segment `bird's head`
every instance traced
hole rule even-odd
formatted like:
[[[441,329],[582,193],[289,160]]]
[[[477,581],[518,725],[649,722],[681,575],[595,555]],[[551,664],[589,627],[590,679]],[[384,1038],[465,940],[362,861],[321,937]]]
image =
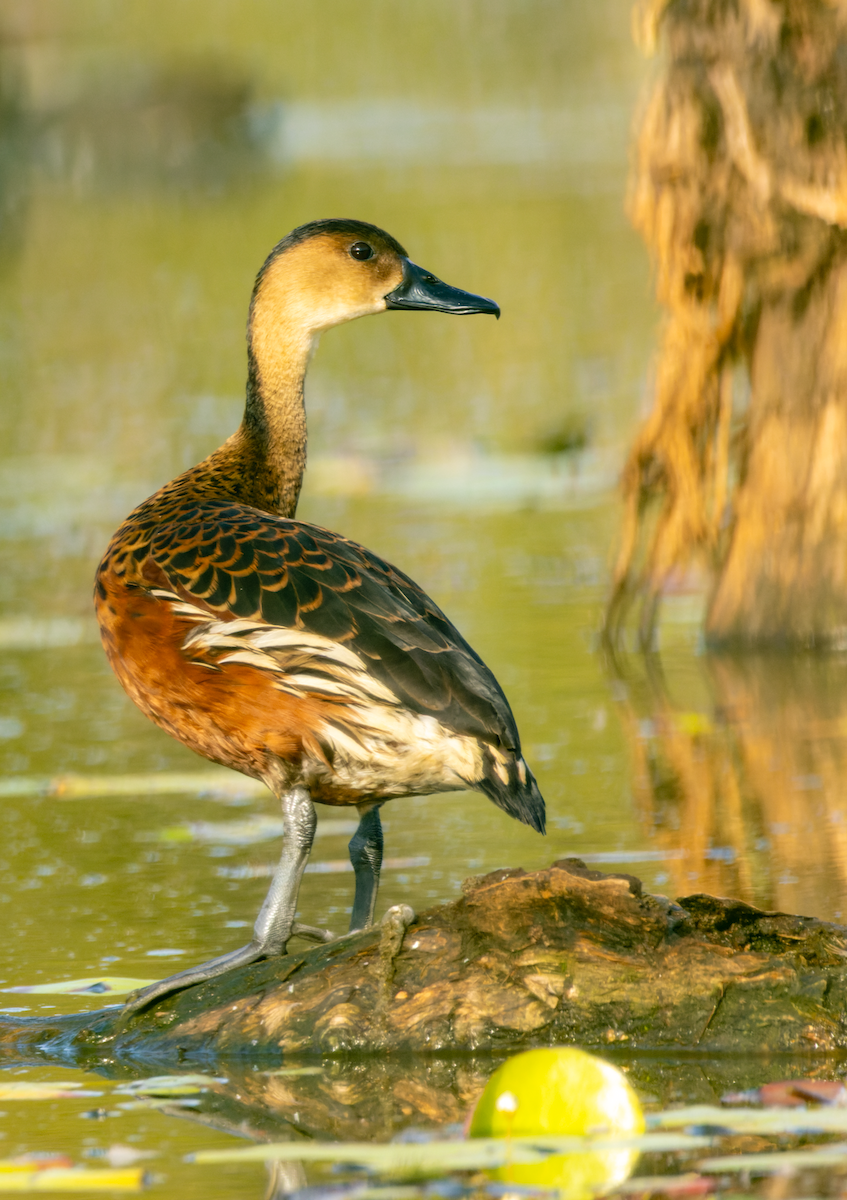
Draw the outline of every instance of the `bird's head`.
[[[262,340],[285,326],[312,338],[324,330],[355,318],[394,309],[429,310],[457,314],[488,313],[499,317],[500,309],[494,301],[450,286],[412,262],[404,249],[392,236],[377,227],[357,220],[318,220],[295,229],[274,248],[259,273],[253,293],[250,322],[251,338]]]

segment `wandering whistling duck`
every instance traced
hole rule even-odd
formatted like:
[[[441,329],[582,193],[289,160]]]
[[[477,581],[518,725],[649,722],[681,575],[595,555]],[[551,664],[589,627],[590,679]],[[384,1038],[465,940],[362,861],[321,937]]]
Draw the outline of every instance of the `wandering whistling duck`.
[[[161,981],[131,996],[127,1010],[256,960],[282,954],[292,933],[329,940],[330,934],[294,923],[297,896],[317,825],[313,802],[356,808],[361,821],[348,849],[356,877],[350,930],[365,928],[373,918],[382,854],[379,807],[391,798],[471,788],[482,792],[509,814],[543,833],[546,806],[524,758],[512,712],[493,674],[431,599],[405,574],[361,546],[335,533],[294,519],[306,458],[304,379],[319,333],[354,318],[391,310],[500,314],[494,301],[449,286],[413,263],[397,240],[373,225],[351,220],[320,220],[301,226],[277,243],[258,274],[249,308],[246,406],[242,425],[220,448],[137,507],[115,534],[96,573],[95,600],[102,639],[110,663],[131,699],[157,724],[200,755],[264,782],[281,802],[285,834],[281,858],[248,945]]]

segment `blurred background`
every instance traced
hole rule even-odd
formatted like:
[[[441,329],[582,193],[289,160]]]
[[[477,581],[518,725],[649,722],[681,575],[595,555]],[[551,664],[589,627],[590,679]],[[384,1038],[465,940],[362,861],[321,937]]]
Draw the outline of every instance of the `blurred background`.
[[[454,897],[462,878],[506,865],[536,868],[567,855],[641,875],[649,889],[676,895],[706,890],[838,920],[843,912],[845,857],[831,829],[841,821],[842,718],[788,743],[786,731],[807,719],[782,703],[823,694],[812,665],[804,693],[791,673],[759,679],[756,772],[740,761],[726,694],[735,676],[704,658],[698,632],[704,601],[696,578],[679,579],[664,605],[662,679],[607,669],[597,641],[620,515],[616,484],[629,440],[650,405],[657,320],[647,253],[625,218],[629,132],[654,66],[632,46],[628,0],[566,6],[553,0],[323,0],[319,6],[225,1],[5,0],[0,9],[0,814],[0,986],[106,973],[153,978],[241,943],[253,921],[280,843],[274,801],[246,785],[174,782],[173,773],[205,772],[208,766],[147,722],[124,695],[103,658],[89,604],[93,570],[113,530],[133,505],[221,442],[239,423],[245,380],[244,321],[254,275],[271,246],[294,225],[323,216],[357,217],[388,228],[420,263],[451,283],[497,299],[502,321],[400,313],[335,329],[323,341],[306,385],[311,455],[299,515],[363,542],[420,581],[502,680],[550,810],[546,840],[512,821],[480,796],[461,794],[395,802],[384,811],[388,861],[379,908],[404,900],[419,908]],[[343,813],[326,813],[302,894],[302,920],[344,929],[352,897]],[[84,779],[63,793],[54,780],[69,773]],[[40,998],[8,997],[12,1007],[41,1006]]]

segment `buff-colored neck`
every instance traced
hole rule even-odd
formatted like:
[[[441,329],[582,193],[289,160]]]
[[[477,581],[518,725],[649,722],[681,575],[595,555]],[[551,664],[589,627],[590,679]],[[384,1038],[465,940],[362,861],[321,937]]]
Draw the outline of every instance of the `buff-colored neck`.
[[[243,481],[250,492],[243,495],[243,502],[288,518],[295,515],[306,462],[307,431],[304,403],[304,381],[313,347],[313,338],[303,335],[279,340],[273,346],[262,346],[255,337],[251,340],[249,359],[250,365],[245,412],[242,424],[232,439],[241,459]]]
[[[241,426],[217,451],[195,469],[198,485],[214,481],[215,490],[230,495],[239,502],[287,518],[295,515],[305,467],[307,435],[304,402],[304,379],[316,338],[298,323],[272,318],[263,305],[255,304],[248,329],[248,351],[249,369],[245,412]]]

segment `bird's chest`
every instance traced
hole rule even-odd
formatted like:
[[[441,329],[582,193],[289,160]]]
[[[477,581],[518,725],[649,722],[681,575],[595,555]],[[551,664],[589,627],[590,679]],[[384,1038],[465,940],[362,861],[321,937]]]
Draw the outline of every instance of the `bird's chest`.
[[[185,643],[194,626],[171,602],[131,583],[105,565],[100,568],[95,589],[95,604],[103,645],[112,667],[128,695],[149,718],[200,755],[258,778],[266,778],[269,759],[293,762],[299,757],[304,731],[311,715],[300,711],[297,702],[281,694],[266,673],[235,663],[220,667],[211,656],[186,651]]]

